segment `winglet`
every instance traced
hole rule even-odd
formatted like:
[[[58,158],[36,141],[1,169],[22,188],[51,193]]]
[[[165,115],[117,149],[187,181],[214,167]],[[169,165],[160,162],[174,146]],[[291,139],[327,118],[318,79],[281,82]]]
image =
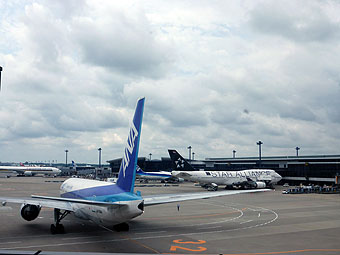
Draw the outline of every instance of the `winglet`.
[[[143,115],[144,105],[145,98],[140,98],[137,102],[135,113],[131,125],[124,153],[122,160],[118,177],[117,184],[121,189],[127,192],[134,192],[134,185],[136,173],[136,169],[138,157],[139,144],[141,132],[141,128]]]

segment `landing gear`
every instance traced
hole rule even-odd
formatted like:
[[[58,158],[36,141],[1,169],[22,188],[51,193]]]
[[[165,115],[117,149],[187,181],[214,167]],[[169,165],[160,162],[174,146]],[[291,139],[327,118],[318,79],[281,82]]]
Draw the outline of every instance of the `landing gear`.
[[[50,230],[52,234],[61,234],[65,233],[64,226],[61,224],[60,223],[61,220],[71,212],[67,211],[61,212],[61,210],[56,208],[54,210],[54,216],[55,224],[51,224]]]
[[[51,224],[50,230],[52,234],[61,234],[65,233],[64,226],[61,224],[55,224],[57,225]]]
[[[114,225],[113,228],[115,231],[120,232],[125,232],[129,231],[129,225],[126,223],[119,223],[121,224]]]

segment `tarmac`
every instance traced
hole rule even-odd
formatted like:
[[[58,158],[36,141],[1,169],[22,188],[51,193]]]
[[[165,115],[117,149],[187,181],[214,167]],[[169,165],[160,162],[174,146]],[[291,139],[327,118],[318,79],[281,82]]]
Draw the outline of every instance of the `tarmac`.
[[[65,228],[66,234],[51,235],[50,226],[53,222],[53,209],[43,207],[37,220],[28,222],[21,218],[20,213],[21,205],[8,203],[4,206],[0,205],[0,252],[20,251],[118,253],[169,254],[291,254],[340,254],[340,194],[282,194],[282,187],[277,186],[276,190],[258,193],[236,195],[146,207],[143,215],[129,222],[130,232],[117,232],[99,226],[91,222],[77,219],[72,215],[68,215],[62,222]],[[59,187],[65,178],[21,177],[2,178],[3,173],[0,177],[0,196],[21,197],[28,197],[32,194],[51,196],[59,196]],[[151,184],[135,188],[145,195],[168,193],[199,192],[204,191],[192,183],[185,183],[173,186],[155,185]]]

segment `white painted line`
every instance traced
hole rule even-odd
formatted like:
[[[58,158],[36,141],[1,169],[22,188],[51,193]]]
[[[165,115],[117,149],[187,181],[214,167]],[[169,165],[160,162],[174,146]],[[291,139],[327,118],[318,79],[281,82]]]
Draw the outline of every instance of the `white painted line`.
[[[249,221],[242,222],[239,224],[243,224],[248,223],[254,221],[252,220],[247,220]]]
[[[149,231],[151,232],[138,232],[140,233],[136,232],[135,234],[150,234],[159,233],[163,233],[167,231],[151,231],[153,232]]]
[[[99,237],[101,236],[85,236],[87,237],[84,236],[82,237],[74,237],[62,238],[62,240],[68,240],[81,239],[94,238]]]
[[[4,242],[0,243],[0,245],[5,244],[11,244],[18,243],[22,243],[22,241],[13,241],[11,242]]]
[[[198,230],[211,229],[220,228],[223,226],[215,226],[211,227],[199,228],[198,229]]]

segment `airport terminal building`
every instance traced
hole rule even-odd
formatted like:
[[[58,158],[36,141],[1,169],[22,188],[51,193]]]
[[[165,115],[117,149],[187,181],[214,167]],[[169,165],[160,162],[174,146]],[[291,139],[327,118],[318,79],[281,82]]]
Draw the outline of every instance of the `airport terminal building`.
[[[281,156],[263,157],[259,161],[259,157],[221,158],[207,158],[204,160],[193,160],[189,161],[194,168],[198,170],[221,171],[234,171],[248,169],[255,169],[259,168],[266,169],[273,169],[283,177],[282,182],[303,182],[336,183],[340,183],[340,178],[336,177],[340,175],[340,155],[313,155],[309,156]],[[150,160],[144,157],[138,157],[138,165],[145,171],[171,171],[173,168],[173,164],[170,158],[163,157],[159,160]],[[113,173],[118,173],[120,165],[121,158],[108,161]]]
[[[330,182],[335,182],[335,177],[340,175],[340,155],[315,155],[313,156],[284,156],[262,157],[260,161],[258,157],[236,158],[208,158],[202,162],[204,162],[207,170],[209,168],[217,170],[237,170],[259,168],[266,168],[273,169],[283,177],[283,181],[291,181]]]

